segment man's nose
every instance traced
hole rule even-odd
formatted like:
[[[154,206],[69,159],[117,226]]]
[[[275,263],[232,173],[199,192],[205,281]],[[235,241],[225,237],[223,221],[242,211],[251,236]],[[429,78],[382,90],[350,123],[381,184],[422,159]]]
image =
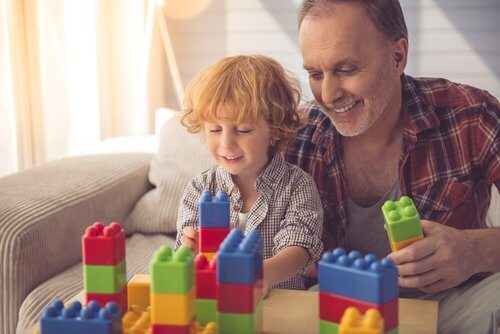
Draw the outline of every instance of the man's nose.
[[[323,80],[322,85],[322,96],[321,94],[323,104],[328,105],[333,104],[343,96],[343,91],[341,85],[340,79],[334,76],[330,75],[326,75]]]

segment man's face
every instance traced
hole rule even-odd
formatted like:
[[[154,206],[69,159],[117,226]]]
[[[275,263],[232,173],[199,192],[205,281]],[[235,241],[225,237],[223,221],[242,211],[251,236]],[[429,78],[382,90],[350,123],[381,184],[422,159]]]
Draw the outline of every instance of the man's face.
[[[401,73],[395,69],[392,60],[392,42],[388,41],[377,29],[366,13],[364,8],[358,4],[335,4],[333,14],[325,17],[319,17],[306,16],[302,22],[299,34],[300,47],[303,58],[304,68],[308,71],[311,90],[323,111],[331,120],[340,134],[349,137],[360,135],[372,127],[379,119],[383,122],[381,115],[392,108],[399,108],[394,97],[402,92],[396,90],[399,79]]]

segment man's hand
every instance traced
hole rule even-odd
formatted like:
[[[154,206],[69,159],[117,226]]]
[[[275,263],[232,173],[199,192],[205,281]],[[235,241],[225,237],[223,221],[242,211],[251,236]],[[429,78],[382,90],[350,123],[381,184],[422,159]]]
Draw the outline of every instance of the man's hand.
[[[456,286],[466,280],[476,272],[478,246],[471,232],[466,230],[460,230],[429,221],[421,220],[425,237],[402,249],[391,253],[388,257],[392,259],[399,269],[399,283],[402,287],[417,288],[427,293],[439,292]]]
[[[181,244],[186,247],[190,248],[196,255],[198,252],[198,237],[199,233],[195,228],[188,226],[183,228],[183,235],[180,240]]]

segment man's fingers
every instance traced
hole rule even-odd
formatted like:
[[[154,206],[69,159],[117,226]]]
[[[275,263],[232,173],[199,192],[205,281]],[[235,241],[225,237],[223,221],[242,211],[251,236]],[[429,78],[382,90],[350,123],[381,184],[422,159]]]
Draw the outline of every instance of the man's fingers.
[[[432,270],[425,273],[417,275],[411,276],[403,276],[399,278],[399,282],[400,286],[410,288],[421,288],[432,284],[440,280],[437,271]]]
[[[432,270],[436,268],[435,260],[432,255],[415,262],[408,262],[398,265],[399,276],[412,276],[422,274]]]
[[[388,256],[396,265],[400,265],[409,262],[418,261],[435,253],[436,250],[434,241],[430,237],[419,240],[408,246],[400,250],[394,252],[388,255]]]

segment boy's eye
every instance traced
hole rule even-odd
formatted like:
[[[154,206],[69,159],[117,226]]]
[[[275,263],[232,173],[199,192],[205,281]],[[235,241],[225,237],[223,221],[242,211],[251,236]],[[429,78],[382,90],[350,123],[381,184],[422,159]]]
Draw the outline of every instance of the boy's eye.
[[[237,132],[240,133],[247,134],[252,132],[254,130],[250,129],[237,129]]]
[[[221,129],[213,128],[214,129],[209,129],[209,132],[212,133],[216,133],[221,131]]]

